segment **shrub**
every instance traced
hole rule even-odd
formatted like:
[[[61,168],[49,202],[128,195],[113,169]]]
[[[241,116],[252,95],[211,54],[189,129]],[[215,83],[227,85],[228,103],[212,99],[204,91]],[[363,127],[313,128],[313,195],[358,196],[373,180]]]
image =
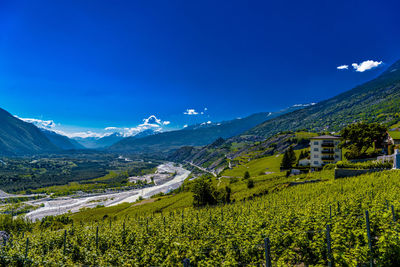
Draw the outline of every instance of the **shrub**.
[[[335,166],[338,168],[357,169],[389,169],[393,166],[391,162],[387,162],[383,163],[378,161],[369,161],[365,162],[355,163],[344,161],[340,161],[335,164],[328,164],[331,165]]]
[[[247,183],[247,187],[250,189],[254,187],[254,181],[252,179],[248,179]]]

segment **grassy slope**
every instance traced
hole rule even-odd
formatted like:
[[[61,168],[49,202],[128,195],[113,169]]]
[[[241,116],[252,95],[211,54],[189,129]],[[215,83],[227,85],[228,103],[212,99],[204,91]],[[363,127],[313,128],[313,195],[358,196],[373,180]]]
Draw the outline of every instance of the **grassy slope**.
[[[282,155],[275,155],[254,160],[242,165],[236,166],[233,170],[228,170],[223,173],[224,176],[230,176],[239,177],[236,182],[232,183],[232,178],[223,177],[219,180],[214,180],[214,183],[217,188],[225,188],[225,186],[230,186],[232,190],[232,200],[239,201],[244,199],[253,197],[254,195],[263,194],[268,191],[280,190],[288,186],[289,182],[319,179],[332,179],[333,175],[332,171],[326,171],[317,173],[298,175],[298,176],[286,178],[284,173],[279,170]],[[136,203],[126,203],[112,207],[101,207],[93,209],[87,209],[72,215],[75,220],[80,221],[100,220],[105,216],[120,217],[157,212],[161,211],[166,212],[176,209],[184,208],[192,206],[192,193],[185,191],[174,195],[164,196],[157,198],[155,202],[139,205]],[[254,188],[248,189],[246,180],[242,180],[241,178],[247,169],[250,173],[255,184]],[[273,173],[265,175],[260,175],[260,171],[268,171]],[[186,181],[184,186],[188,188],[190,182]],[[297,155],[301,152],[295,151]]]
[[[245,265],[258,266],[265,263],[263,241],[264,237],[269,237],[271,241],[272,266],[327,266],[325,225],[331,225],[332,254],[336,266],[355,266],[369,262],[370,257],[365,226],[365,211],[369,210],[370,215],[373,255],[377,266],[398,266],[400,255],[400,242],[398,237],[399,221],[393,223],[390,205],[394,206],[395,214],[399,213],[400,175],[399,171],[386,171],[347,179],[329,180],[324,182],[294,186],[249,201],[202,209],[187,208],[178,212],[159,214],[145,214],[139,217],[131,216],[124,219],[127,204],[112,208],[120,210],[121,216],[109,226],[109,220],[77,224],[64,226],[68,231],[67,254],[63,253],[63,231],[44,227],[22,234],[13,233],[13,249],[4,250],[2,259],[5,265],[17,265],[17,261],[24,259],[26,236],[31,242],[28,259],[34,265],[58,265],[62,262],[66,265],[114,266],[179,266],[184,258],[189,258],[192,264],[202,266],[230,266]],[[99,244],[96,250],[96,226],[99,230]]]

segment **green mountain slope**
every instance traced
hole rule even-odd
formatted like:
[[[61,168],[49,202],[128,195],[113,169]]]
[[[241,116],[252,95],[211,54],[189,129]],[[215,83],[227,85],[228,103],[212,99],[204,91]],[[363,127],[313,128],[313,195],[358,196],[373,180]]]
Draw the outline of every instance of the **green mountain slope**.
[[[172,131],[148,136],[141,138],[129,137],[124,139],[110,147],[109,150],[114,151],[145,152],[167,152],[185,146],[201,146],[209,144],[216,140],[218,138],[227,138],[238,135],[262,122],[281,114],[282,113],[257,113],[245,118],[232,120],[219,123],[205,124],[194,125],[182,130]]]
[[[175,151],[169,155],[168,160],[176,162],[187,163],[189,162],[195,165],[217,174],[221,173],[224,169],[230,169],[248,162],[276,154],[282,153],[290,146],[297,150],[309,147],[310,137],[317,135],[316,133],[301,132],[288,132],[277,134],[266,139],[262,137],[246,136],[239,136],[230,138],[226,140],[220,139],[209,145],[202,147],[185,146]],[[278,165],[280,163],[280,157]]]
[[[268,137],[280,131],[289,130],[306,129],[314,131],[321,131],[325,130],[332,131],[338,131],[345,125],[356,121],[381,122],[390,125],[400,120],[400,59],[378,77],[370,81],[332,98],[308,107],[278,117],[263,123],[246,132],[245,134]]]
[[[37,127],[32,124],[23,121],[13,116],[6,111],[0,108],[0,155],[10,155],[29,154],[56,151],[60,149],[50,141]]]
[[[85,147],[80,144],[76,141],[67,137],[67,136],[62,135],[55,133],[55,132],[44,129],[41,129],[41,130],[50,141],[55,145],[60,148],[65,150],[78,149],[85,149]]]

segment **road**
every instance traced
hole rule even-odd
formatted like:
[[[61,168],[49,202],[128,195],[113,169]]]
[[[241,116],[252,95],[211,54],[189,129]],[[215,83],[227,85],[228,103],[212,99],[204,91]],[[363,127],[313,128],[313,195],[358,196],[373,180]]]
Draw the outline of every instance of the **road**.
[[[199,169],[204,172],[211,174],[215,177],[217,177],[217,174],[204,168],[193,163],[188,161],[184,161],[194,167],[198,168]]]
[[[115,193],[108,193],[77,198],[67,197],[61,197],[53,199],[49,198],[35,200],[27,202],[28,204],[43,206],[26,214],[26,217],[32,220],[38,220],[46,216],[63,214],[69,212],[77,212],[82,208],[93,208],[99,205],[112,206],[127,202],[131,203],[136,201],[141,196],[144,198],[148,198],[155,194],[162,192],[165,193],[175,189],[179,187],[185,179],[189,176],[190,172],[180,166],[176,166],[172,163],[168,163],[158,166],[159,172],[177,172],[173,179],[161,184],[145,188]]]

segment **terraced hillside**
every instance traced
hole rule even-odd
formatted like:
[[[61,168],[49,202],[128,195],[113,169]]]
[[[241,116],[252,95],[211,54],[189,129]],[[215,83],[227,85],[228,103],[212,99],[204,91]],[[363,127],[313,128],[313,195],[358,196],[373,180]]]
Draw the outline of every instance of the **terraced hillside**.
[[[303,149],[309,147],[309,138],[318,134],[304,131],[292,132],[287,131],[270,137],[266,139],[262,137],[250,136],[246,136],[234,137],[226,140],[220,139],[217,140],[211,144],[203,147],[194,147],[186,146],[174,152],[169,158],[169,160],[185,163],[185,162],[189,162],[220,174],[225,169],[229,169],[243,162],[247,162],[254,159],[260,158],[278,153],[283,153],[289,146],[293,146],[296,149]]]
[[[163,213],[144,208],[134,216],[128,214],[119,216],[102,216],[99,220],[86,222],[75,219],[74,223],[65,217],[45,221],[37,224],[24,223],[17,221],[11,223],[2,217],[0,224],[7,225],[13,236],[13,241],[0,250],[0,260],[5,265],[29,264],[34,265],[56,265],[62,263],[66,265],[165,266],[178,266],[187,258],[194,265],[228,266],[265,264],[265,238],[269,238],[270,252],[269,259],[274,266],[327,266],[329,261],[334,262],[336,266],[355,266],[372,262],[378,266],[398,266],[400,257],[399,222],[400,203],[397,197],[400,193],[400,174],[396,171],[387,171],[346,179],[335,180],[331,179],[315,183],[293,184],[274,192],[265,193],[245,202],[237,201],[231,204],[198,209],[190,207]],[[366,211],[368,211],[370,238],[368,238],[366,222]],[[327,244],[328,225],[329,229],[330,251]],[[155,205],[159,201],[142,205]]]

